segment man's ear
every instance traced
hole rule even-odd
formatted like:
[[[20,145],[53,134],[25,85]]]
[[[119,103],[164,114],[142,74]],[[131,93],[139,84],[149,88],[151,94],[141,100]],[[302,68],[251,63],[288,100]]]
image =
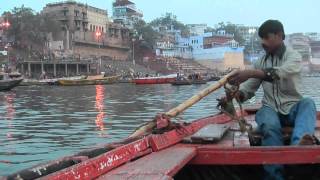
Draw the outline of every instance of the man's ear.
[[[284,40],[284,34],[282,32],[278,32],[274,34],[278,37],[276,38],[279,38],[280,40]]]

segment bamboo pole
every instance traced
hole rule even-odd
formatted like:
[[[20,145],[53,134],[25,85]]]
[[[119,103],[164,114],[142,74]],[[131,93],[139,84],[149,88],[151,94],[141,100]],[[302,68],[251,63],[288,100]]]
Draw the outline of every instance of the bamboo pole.
[[[166,116],[173,117],[177,116],[179,114],[199,101],[206,96],[225,85],[227,82],[228,78],[235,74],[236,72],[237,71],[232,71],[232,72],[228,74],[221,79],[217,82],[204,89],[181,104],[165,113],[164,113]],[[156,119],[153,119],[153,120],[141,126],[131,135],[128,137],[135,137],[140,136],[152,131],[152,130],[156,125]]]
[[[221,79],[217,82],[204,89],[184,102],[181,104],[165,113],[165,115],[169,116],[170,117],[174,117],[176,116],[199,101],[203,98],[216,90],[220,88],[226,84],[229,77],[233,75],[235,72],[236,71],[232,71],[232,72],[228,74]]]

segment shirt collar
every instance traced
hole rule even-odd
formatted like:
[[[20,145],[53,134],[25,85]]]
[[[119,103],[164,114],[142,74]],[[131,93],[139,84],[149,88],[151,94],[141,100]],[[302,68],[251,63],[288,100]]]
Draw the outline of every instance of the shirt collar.
[[[286,47],[284,43],[283,43],[279,46],[281,47],[278,47],[274,53],[267,53],[265,59],[265,61],[268,57],[276,55],[278,57],[280,58],[278,59],[282,59],[284,54],[286,50]]]

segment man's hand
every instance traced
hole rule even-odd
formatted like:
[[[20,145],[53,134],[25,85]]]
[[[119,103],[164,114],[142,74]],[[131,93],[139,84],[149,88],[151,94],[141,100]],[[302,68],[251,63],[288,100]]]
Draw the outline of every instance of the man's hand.
[[[232,84],[233,85],[239,85],[244,82],[246,81],[250,78],[256,78],[263,79],[265,78],[265,74],[264,71],[260,70],[239,70],[235,72],[235,74],[228,78],[228,83]]]
[[[228,78],[228,83],[232,84],[233,85],[238,85],[249,79],[251,74],[249,73],[252,73],[248,70],[239,70],[235,72],[235,74]]]

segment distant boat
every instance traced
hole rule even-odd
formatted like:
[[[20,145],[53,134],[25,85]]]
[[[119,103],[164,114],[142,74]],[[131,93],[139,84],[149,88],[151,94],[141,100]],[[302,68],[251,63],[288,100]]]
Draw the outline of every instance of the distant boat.
[[[24,78],[19,78],[13,79],[15,78],[10,78],[8,74],[0,74],[0,91],[8,91],[15,87],[19,85],[19,84],[23,79]]]
[[[216,81],[220,80],[220,77],[216,76],[211,76],[213,77],[210,77],[206,80],[209,81]]]
[[[57,78],[47,79],[40,79],[42,80],[34,79],[25,79],[18,85],[23,86],[31,86],[36,85],[34,86],[49,85],[58,85],[58,80],[70,80],[85,79],[85,76],[76,76],[72,77]]]
[[[61,79],[57,81],[58,85],[65,86],[71,86],[88,85],[96,85],[111,84],[116,82],[119,80],[120,76],[112,76],[104,77],[104,75],[98,75],[96,76],[88,76],[87,78],[83,79],[73,79],[75,80],[69,79]]]
[[[173,82],[170,84],[175,85],[185,85],[200,84],[206,84],[207,82],[207,81],[201,78],[199,79],[188,79],[183,77],[179,79],[177,79]]]
[[[136,84],[168,84],[174,82],[177,76],[176,74],[172,74],[170,75],[154,77],[149,77],[137,78],[133,79],[133,82]]]

